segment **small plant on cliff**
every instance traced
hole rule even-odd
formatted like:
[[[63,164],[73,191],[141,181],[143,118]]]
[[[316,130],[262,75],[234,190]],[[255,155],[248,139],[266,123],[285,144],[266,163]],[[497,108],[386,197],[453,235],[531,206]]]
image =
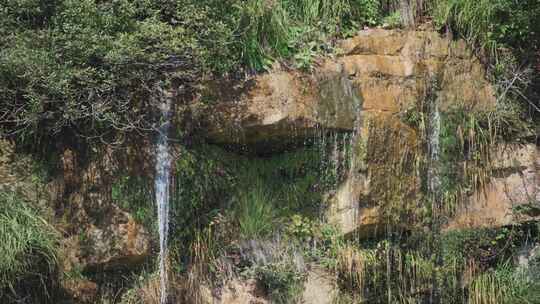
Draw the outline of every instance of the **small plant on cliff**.
[[[275,217],[274,210],[274,204],[270,195],[260,183],[259,185],[252,189],[239,195],[235,214],[238,221],[241,236],[248,239],[251,238],[258,238],[268,236],[272,231],[274,226],[273,222]]]
[[[151,188],[149,184],[150,180],[146,179],[142,176],[133,176],[125,175],[117,178],[113,183],[111,187],[111,199],[119,206],[130,211],[136,221],[142,224],[150,231],[157,234],[157,226],[155,212],[153,204],[151,203],[153,200]]]
[[[57,262],[57,245],[56,240],[57,236],[52,227],[48,224],[31,208],[13,194],[0,192],[0,257],[0,303],[10,303],[6,296],[15,299],[39,293],[49,296],[47,288],[50,280],[56,270]]]
[[[264,286],[273,302],[278,304],[295,303],[301,293],[303,286],[302,284],[305,279],[305,274],[298,271],[293,262],[289,261],[283,261],[278,263],[273,263],[257,267],[255,270],[257,278]]]
[[[494,55],[500,45],[514,47],[518,50],[537,47],[539,42],[537,31],[540,26],[538,18],[540,11],[540,4],[535,0],[514,1],[510,0],[437,0],[433,14],[435,21],[438,25],[446,25],[471,42],[484,48]]]
[[[392,28],[398,28],[402,26],[401,15],[399,11],[396,11],[391,14],[385,17],[382,22],[383,22],[383,26],[386,26]]]

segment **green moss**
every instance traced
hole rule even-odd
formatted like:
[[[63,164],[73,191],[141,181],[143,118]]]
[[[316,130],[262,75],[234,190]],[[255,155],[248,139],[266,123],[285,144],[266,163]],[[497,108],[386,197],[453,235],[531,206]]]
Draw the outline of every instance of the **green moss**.
[[[175,237],[188,242],[193,239],[194,231],[203,229],[228,203],[232,194],[232,190],[236,183],[236,179],[233,174],[234,170],[235,156],[216,147],[202,145],[192,150],[184,150],[175,165],[175,175],[171,198],[171,229],[176,233]]]
[[[372,119],[369,123],[369,135],[367,145],[367,166],[370,178],[370,196],[366,199],[373,205],[380,206],[384,222],[393,228],[403,229],[404,225],[414,226],[421,223],[427,213],[420,189],[424,156],[421,143],[415,130],[402,123],[393,117],[381,116]]]
[[[151,181],[148,177],[131,175],[119,175],[111,186],[111,197],[114,203],[130,213],[138,223],[143,224],[150,232],[157,233],[156,224],[157,226],[157,221],[155,213],[155,207]]]

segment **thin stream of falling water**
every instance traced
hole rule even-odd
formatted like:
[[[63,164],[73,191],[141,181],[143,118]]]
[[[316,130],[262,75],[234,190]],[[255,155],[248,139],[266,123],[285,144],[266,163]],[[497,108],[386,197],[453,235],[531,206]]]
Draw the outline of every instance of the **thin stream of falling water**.
[[[428,157],[427,184],[429,192],[432,198],[433,205],[432,210],[432,225],[431,230],[436,237],[440,234],[441,226],[441,208],[442,206],[440,172],[439,168],[440,164],[440,143],[441,121],[441,114],[439,108],[438,99],[433,95],[428,98],[429,104],[428,145]],[[432,275],[432,290],[430,298],[430,303],[440,303],[441,290],[434,271]],[[442,267],[443,262],[440,250],[434,249],[441,246],[436,241],[432,241],[433,251],[436,256],[436,267]]]
[[[336,90],[322,96],[330,98],[327,105],[330,109],[323,108],[315,114],[323,123],[319,129],[319,136],[317,140],[321,155],[320,170],[324,177],[332,176],[330,187],[334,196],[333,207],[331,212],[337,221],[344,224],[357,220],[359,211],[357,198],[353,187],[357,183],[366,184],[358,173],[356,148],[360,143],[360,131],[362,124],[362,98],[352,82],[343,74],[334,85],[330,85],[330,90]],[[352,118],[352,130],[339,130],[342,126],[348,123],[342,120]],[[325,128],[325,124],[330,128]]]
[[[428,169],[428,186],[430,191],[433,195],[437,195],[440,188],[440,179],[438,170],[438,166],[440,150],[439,143],[441,123],[441,117],[439,109],[438,104],[434,99],[432,102],[432,107],[430,113],[430,126],[428,142],[428,148],[430,165]]]
[[[167,286],[168,280],[166,260],[167,254],[167,247],[169,220],[169,182],[171,163],[171,158],[168,143],[168,137],[170,122],[170,112],[171,104],[169,99],[161,105],[162,120],[159,129],[159,135],[157,144],[156,159],[155,195],[157,207],[160,248],[159,259],[160,285],[160,303],[165,304],[167,301]]]

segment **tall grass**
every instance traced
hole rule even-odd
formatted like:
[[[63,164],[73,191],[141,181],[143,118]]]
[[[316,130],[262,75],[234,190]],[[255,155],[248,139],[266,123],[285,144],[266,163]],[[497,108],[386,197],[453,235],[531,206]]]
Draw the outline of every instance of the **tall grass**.
[[[459,32],[464,38],[470,42],[488,50],[493,54],[497,48],[497,41],[491,38],[493,27],[497,24],[496,13],[499,5],[499,1],[487,0],[437,0],[433,13],[435,22],[440,25],[447,24]]]
[[[474,304],[519,304],[540,303],[540,289],[538,285],[524,273],[518,269],[512,268],[509,263],[504,263],[495,268],[485,272],[476,277],[469,286],[469,303]]]
[[[307,24],[314,25],[318,23],[323,26],[336,26],[336,21],[338,21],[351,10],[351,1],[343,0],[300,0],[298,1],[287,1],[287,3],[297,20],[302,21]]]
[[[298,214],[311,218],[318,216],[323,203],[322,194],[335,184],[337,173],[333,170],[325,170],[321,168],[322,152],[315,147],[311,147],[298,151],[285,153],[268,158],[245,158],[237,162],[237,190],[231,203],[232,205],[234,219],[238,224],[239,231],[243,238],[259,238],[268,236],[273,232],[277,232],[284,220],[290,219],[293,215]],[[329,163],[322,166],[332,166]]]
[[[317,44],[325,44],[330,37],[345,33],[353,26],[357,31],[363,23],[373,25],[378,22],[380,13],[378,0],[248,0],[238,6],[240,10],[240,24],[238,31],[240,38],[241,57],[253,70],[264,70],[269,68],[273,61],[279,58],[289,59],[293,54],[319,51],[324,48]]]
[[[429,293],[432,286],[432,275],[436,267],[432,260],[415,251],[407,252],[385,241],[378,245],[376,249],[359,249],[349,245],[342,248],[338,255],[337,271],[341,286],[350,291],[357,300],[362,303],[366,303],[388,300],[382,303],[407,303],[413,299],[419,300]]]
[[[289,43],[291,38],[290,25],[291,22],[288,14],[281,1],[252,0],[246,2],[242,9],[242,16],[240,21],[240,25],[242,45],[242,55],[252,68],[256,70],[262,70],[268,67],[272,61],[272,56],[288,57],[290,53]]]
[[[238,220],[240,233],[243,238],[250,239],[255,239],[267,236],[271,233],[274,226],[273,220],[275,220],[274,203],[270,193],[266,190],[261,182],[257,182],[255,187],[246,192],[240,192],[238,199],[235,214]]]
[[[538,40],[537,30],[540,25],[538,18],[540,11],[540,3],[536,0],[523,0],[519,1],[507,0],[435,0],[433,14],[435,22],[440,26],[446,25],[471,42],[490,52],[491,56],[495,58],[498,47],[502,45],[512,48],[516,53],[525,52],[521,55],[530,56],[537,46]]]
[[[28,296],[28,289],[34,291],[35,286],[26,286],[38,282],[45,289],[50,277],[55,271],[57,264],[57,251],[56,234],[51,226],[44,221],[36,212],[22,201],[16,198],[14,194],[0,192],[0,299],[7,295],[5,291],[10,289],[11,297]],[[16,295],[20,289],[24,290],[25,294]],[[43,291],[47,294],[47,290]]]

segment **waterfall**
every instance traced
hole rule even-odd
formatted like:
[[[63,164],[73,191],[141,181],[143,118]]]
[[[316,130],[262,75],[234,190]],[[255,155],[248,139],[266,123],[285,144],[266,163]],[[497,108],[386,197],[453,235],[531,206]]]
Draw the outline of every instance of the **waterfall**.
[[[434,196],[435,200],[441,199],[438,197],[441,185],[439,174],[439,170],[440,146],[439,142],[441,125],[441,117],[437,100],[435,98],[430,102],[432,103],[430,106],[429,121],[428,146],[429,159],[428,176],[428,188],[430,192]]]
[[[167,267],[166,263],[167,253],[167,246],[169,219],[169,180],[171,164],[171,158],[168,145],[168,136],[170,121],[169,117],[171,104],[169,99],[161,105],[161,110],[162,119],[159,129],[159,135],[157,144],[156,159],[155,194],[157,208],[159,235],[159,241],[160,249],[159,260],[160,282],[161,292],[160,303],[165,304],[167,301]]]
[[[438,88],[436,80],[433,80],[433,83],[429,86],[429,90],[427,98],[428,104],[429,115],[427,139],[428,164],[427,173],[427,187],[432,199],[432,221],[431,230],[434,236],[431,241],[431,246],[438,249],[431,249],[435,254],[435,263],[436,267],[442,267],[443,263],[443,258],[441,252],[441,244],[437,242],[437,238],[440,234],[442,217],[442,200],[440,170],[440,144],[441,122],[441,115],[439,107],[439,100],[436,95],[437,88]],[[430,302],[436,304],[441,303],[441,290],[437,280],[437,275],[435,270],[432,275],[432,290]]]

